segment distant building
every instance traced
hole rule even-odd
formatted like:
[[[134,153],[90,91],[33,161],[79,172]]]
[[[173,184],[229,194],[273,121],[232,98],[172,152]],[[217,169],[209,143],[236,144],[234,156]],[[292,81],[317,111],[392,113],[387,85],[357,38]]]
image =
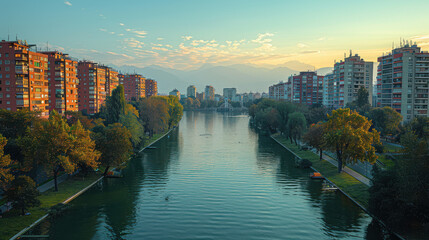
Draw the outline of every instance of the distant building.
[[[194,85],[190,85],[187,89],[187,97],[196,98],[197,92],[196,87]]]
[[[323,86],[323,104],[324,106],[332,108],[333,107],[333,103],[334,97],[338,98],[338,91],[339,85],[335,84],[334,83],[334,76],[336,76],[332,73],[331,73],[324,75]]]
[[[217,102],[218,102],[224,99],[220,94],[215,94],[215,96],[214,100]]]
[[[145,87],[146,97],[157,96],[158,94],[157,81],[156,81],[152,79],[145,79]]]
[[[429,88],[428,84],[429,72],[429,53],[421,51],[420,47],[415,44],[407,42],[402,42],[400,47],[394,49],[388,54],[378,58],[379,65],[377,71],[377,107],[383,107],[387,106],[393,108],[403,116],[403,121],[408,121],[418,116],[424,116],[429,117],[428,105],[429,103]]]
[[[200,102],[204,100],[205,100],[205,93],[203,92],[199,93],[197,93],[196,96],[198,97],[196,97]]]
[[[175,89],[170,92],[169,93],[170,96],[175,96],[180,100],[181,95],[180,97],[180,91],[176,89]]]
[[[205,89],[205,100],[214,100],[215,94],[215,89],[211,86],[206,86]]]
[[[264,92],[263,92],[261,96],[261,98],[269,98],[269,97],[268,93]]]
[[[328,92],[333,91],[334,95],[333,96],[332,105],[329,105],[329,107],[338,108],[344,108],[347,104],[352,102],[357,99],[357,93],[360,88],[363,87],[367,89],[369,94],[369,103],[372,104],[373,73],[373,62],[366,62],[357,54],[353,56],[351,51],[350,56],[345,58],[344,61],[337,62],[334,66],[334,83],[332,86],[328,85]],[[329,90],[329,87],[334,88]]]
[[[25,109],[41,111],[41,116],[49,116],[49,100],[47,72],[48,70],[48,55],[29,50],[34,45],[30,45],[23,41],[8,41],[2,40],[0,44],[0,108],[15,111],[19,109]]]
[[[49,85],[49,112],[54,110],[61,114],[67,111],[78,111],[78,87],[77,68],[78,62],[72,59],[66,54],[56,51],[45,51],[44,54],[48,55],[48,69],[47,74]]]
[[[269,87],[269,92],[268,94],[269,98],[277,100],[289,100],[289,102],[291,98],[290,87],[290,83],[288,82],[280,82],[280,83],[273,85]]]
[[[243,96],[240,94],[236,94],[234,98],[233,97],[232,102],[242,102],[243,100]]]
[[[316,72],[310,71],[302,72],[298,75],[290,76],[288,80],[290,85],[290,100],[295,103],[310,105],[315,104],[322,104],[323,100],[323,76],[319,76]]]
[[[118,72],[115,70],[109,67],[105,66],[101,66],[101,68],[104,68],[106,72],[106,94],[107,96],[111,96],[112,94],[112,92],[119,84]]]
[[[236,88],[224,88],[223,91],[223,97],[228,99],[229,100],[233,100],[235,97],[237,92]]]

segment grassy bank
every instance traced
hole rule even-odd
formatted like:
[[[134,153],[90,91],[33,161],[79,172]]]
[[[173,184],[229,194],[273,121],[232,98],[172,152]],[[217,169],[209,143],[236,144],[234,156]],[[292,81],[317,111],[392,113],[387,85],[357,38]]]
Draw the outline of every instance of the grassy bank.
[[[20,210],[14,209],[4,214],[2,219],[0,217],[0,240],[9,239],[16,234],[36,221],[43,216],[47,214],[50,207],[63,202],[80,191],[93,183],[102,176],[105,167],[101,167],[97,173],[92,173],[85,177],[79,176],[73,176],[58,185],[59,192],[54,192],[53,188],[43,193],[38,197],[42,204],[38,207],[32,208],[27,211],[32,214],[27,216],[20,216]],[[144,142],[144,146],[140,147],[143,148],[148,146],[159,139],[167,133],[168,133],[168,130],[161,133],[155,134],[150,138]]]
[[[4,214],[3,218],[0,219],[0,239],[8,239],[10,238],[23,229],[30,225],[38,219],[46,214],[48,209],[53,206],[64,201],[80,191],[91,184],[95,181],[101,177],[101,173],[92,173],[85,177],[79,176],[74,176],[63,182],[58,185],[59,191],[55,192],[51,189],[43,193],[39,197],[40,202],[41,200],[41,205],[38,207],[32,208],[27,211],[32,214],[27,216],[20,216],[20,209],[14,209]]]
[[[331,181],[335,184],[356,201],[366,208],[368,205],[369,194],[367,186],[348,174],[344,172],[338,173],[337,167],[328,162],[324,160],[320,160],[318,155],[308,150],[302,150],[297,146],[295,144],[291,144],[289,140],[284,136],[277,134],[272,136],[273,137],[300,157],[311,161],[315,169],[320,172],[323,176]]]

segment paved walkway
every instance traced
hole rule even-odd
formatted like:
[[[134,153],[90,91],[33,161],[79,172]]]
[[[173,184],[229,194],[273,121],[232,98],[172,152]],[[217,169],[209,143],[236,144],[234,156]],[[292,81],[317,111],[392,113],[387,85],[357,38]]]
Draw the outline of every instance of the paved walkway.
[[[52,180],[42,185],[37,188],[41,193],[46,191],[54,187],[54,180]],[[9,202],[0,206],[0,209],[1,213],[4,213],[12,209],[12,206],[10,202]],[[58,183],[59,184],[66,180],[69,176],[68,174],[64,174],[56,178]]]
[[[353,170],[347,166],[345,166],[342,171],[343,171],[350,175],[361,182],[368,186],[372,185],[371,184],[371,182],[368,178]],[[337,167],[338,165],[337,161],[331,157],[323,153],[322,158],[333,165]],[[310,148],[312,152],[318,155],[319,156],[316,149],[312,148]]]

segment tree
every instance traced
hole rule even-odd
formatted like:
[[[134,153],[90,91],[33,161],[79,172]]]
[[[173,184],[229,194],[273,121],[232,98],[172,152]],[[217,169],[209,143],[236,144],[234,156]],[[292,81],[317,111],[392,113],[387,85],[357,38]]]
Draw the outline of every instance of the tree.
[[[144,137],[144,129],[137,117],[134,113],[130,112],[129,112],[124,115],[121,115],[119,119],[119,123],[120,123],[128,129],[131,134],[131,141],[134,147],[137,147],[143,139]]]
[[[429,141],[429,117],[417,116],[412,121],[407,124],[407,131],[412,131],[416,134],[418,138],[423,139],[424,139],[427,141]]]
[[[304,141],[311,146],[315,148],[319,151],[320,156],[320,160],[322,160],[323,154],[323,149],[325,146],[324,132],[325,132],[323,123],[319,122],[318,124],[312,124],[309,129],[303,137]]]
[[[179,102],[178,98],[174,96],[168,96],[169,114],[170,117],[168,127],[169,125],[169,128],[178,124],[181,119],[183,115],[183,107]]]
[[[168,128],[169,117],[168,112],[168,107],[165,101],[157,98],[149,97],[151,98],[145,98],[140,100],[139,105],[140,118],[143,124],[145,130],[152,136],[159,131],[162,131]]]
[[[118,166],[126,162],[130,155],[132,151],[131,134],[129,130],[120,123],[115,123],[109,125],[97,133],[94,133],[94,137],[96,144],[96,149],[101,152],[101,164],[106,167],[104,174],[105,176],[111,166]]]
[[[88,140],[89,135],[89,131],[84,131],[80,123],[72,128],[66,122],[55,110],[50,114],[49,119],[36,124],[32,129],[28,129],[28,134],[19,141],[27,161],[25,162],[29,166],[36,166],[40,165],[44,167],[46,172],[53,174],[55,186],[55,191],[58,191],[57,176],[59,172],[63,170],[69,174],[73,173],[79,164],[85,164],[89,166],[95,166],[97,154],[94,150],[90,140]]]
[[[287,132],[292,144],[292,140],[294,140],[295,144],[297,144],[297,139],[299,139],[304,132],[306,128],[307,125],[305,117],[302,112],[295,112],[291,114],[290,113],[286,128]]]
[[[279,129],[281,133],[285,133],[286,132],[286,128],[289,117],[290,114],[296,111],[296,107],[294,104],[286,102],[278,102],[276,106],[276,108],[279,114]]]
[[[112,95],[111,96],[107,98],[106,102],[105,113],[104,113],[107,124],[114,123],[118,122],[120,117],[120,116],[125,114],[125,109],[126,103],[125,98],[124,89],[123,85],[119,85],[112,91]]]
[[[356,103],[359,108],[361,108],[367,105],[369,105],[369,94],[368,90],[364,87],[363,86],[358,90]]]
[[[375,162],[377,158],[373,144],[380,144],[380,137],[377,130],[369,131],[372,123],[365,117],[360,115],[356,112],[347,108],[343,109],[333,110],[331,115],[328,114],[328,121],[324,124],[325,134],[324,133],[327,148],[336,153],[338,164],[338,172],[340,172],[346,163],[354,163],[358,161],[362,162],[367,161],[371,163]]]
[[[369,113],[369,117],[372,121],[374,125],[375,129],[376,129],[384,136],[388,134],[395,134],[400,131],[399,130],[399,125],[402,120],[402,116],[396,111],[393,108],[385,106],[387,107],[379,108],[375,108],[371,109]]]
[[[36,198],[39,194],[38,190],[36,189],[36,185],[34,181],[30,177],[26,176],[20,176],[12,181],[12,185],[6,192],[6,200],[12,202],[13,207],[21,210],[23,216],[28,208],[39,206],[41,202]]]
[[[14,178],[13,174],[11,173],[11,169],[14,163],[11,159],[9,155],[5,155],[4,151],[4,147],[5,147],[7,143],[7,139],[0,134],[0,188],[5,189]]]
[[[95,142],[91,139],[89,130],[85,130],[79,120],[70,128],[70,134],[72,138],[72,145],[70,149],[69,155],[72,162],[76,162],[79,167],[80,167],[85,173],[87,169],[96,169],[99,165],[99,159],[101,155],[100,151],[95,150],[96,147]]]

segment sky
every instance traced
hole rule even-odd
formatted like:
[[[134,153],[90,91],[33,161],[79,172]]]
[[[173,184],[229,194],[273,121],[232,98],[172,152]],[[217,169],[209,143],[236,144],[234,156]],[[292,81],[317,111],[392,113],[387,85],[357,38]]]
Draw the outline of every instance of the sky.
[[[130,65],[141,67],[156,65],[184,70],[197,68],[206,63],[222,65],[241,64],[252,64],[264,66],[275,66],[290,61],[299,61],[317,67],[332,67],[334,62],[342,59],[345,53],[351,49],[369,61],[376,61],[377,57],[390,50],[394,42],[397,46],[401,38],[415,41],[425,50],[429,50],[429,17],[427,13],[429,0],[364,0],[356,1],[334,0],[301,0],[297,1],[277,0],[254,1],[250,0],[206,1],[177,0],[173,1],[161,0],[152,1],[148,0],[119,1],[103,0],[30,0],[20,0],[19,4],[14,1],[3,1],[0,17],[0,38],[13,40],[17,37],[42,48],[56,49],[68,53],[73,57],[119,66]]]

